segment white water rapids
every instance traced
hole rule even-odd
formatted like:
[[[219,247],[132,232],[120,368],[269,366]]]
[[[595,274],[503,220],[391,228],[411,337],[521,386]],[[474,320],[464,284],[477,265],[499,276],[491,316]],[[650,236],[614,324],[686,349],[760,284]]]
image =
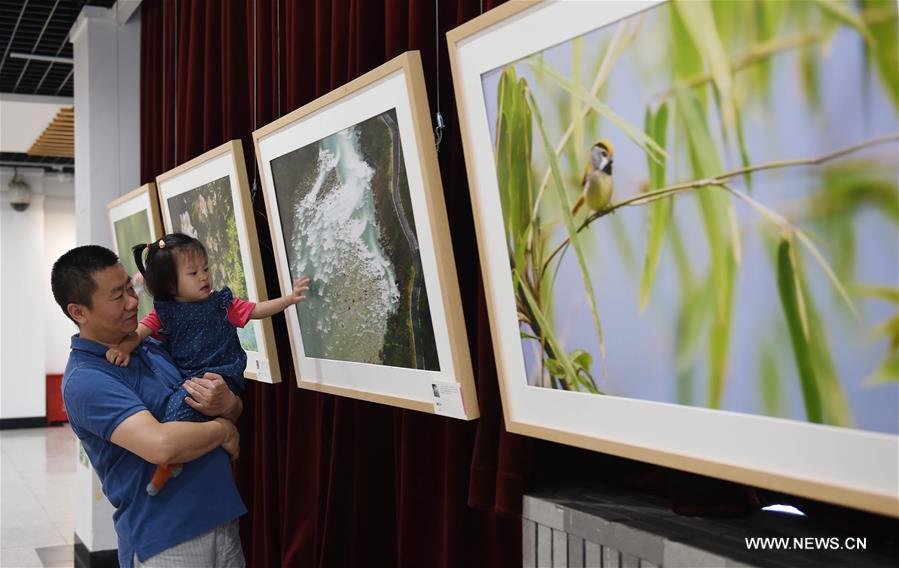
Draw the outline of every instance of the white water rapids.
[[[378,364],[389,317],[397,309],[400,296],[392,264],[381,249],[379,237],[380,230],[374,204],[371,183],[375,170],[362,159],[356,129],[349,128],[326,138],[319,143],[316,178],[311,188],[293,209],[295,231],[290,240],[293,278],[303,275],[310,277],[311,287],[307,309],[299,309],[304,346],[307,356]]]

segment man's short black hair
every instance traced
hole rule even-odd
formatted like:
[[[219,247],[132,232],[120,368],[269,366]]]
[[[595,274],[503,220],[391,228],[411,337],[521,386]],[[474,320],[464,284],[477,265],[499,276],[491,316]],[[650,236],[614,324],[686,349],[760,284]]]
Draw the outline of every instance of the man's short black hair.
[[[74,321],[66,309],[68,305],[74,303],[91,307],[91,298],[97,287],[94,274],[115,265],[120,261],[117,255],[107,248],[96,245],[86,245],[72,249],[64,254],[54,263],[51,273],[51,287],[55,299],[65,315]]]

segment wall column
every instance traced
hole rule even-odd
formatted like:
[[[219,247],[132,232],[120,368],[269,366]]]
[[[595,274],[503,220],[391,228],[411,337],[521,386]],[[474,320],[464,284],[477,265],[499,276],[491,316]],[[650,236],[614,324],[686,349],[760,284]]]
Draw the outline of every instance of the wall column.
[[[120,23],[115,10],[92,6],[84,6],[70,33],[74,57],[76,239],[78,244],[98,244],[111,248],[112,243],[107,212],[107,203],[139,186],[140,119],[140,10],[136,11],[129,21]],[[99,566],[108,565],[115,560],[117,541],[112,520],[113,509],[101,491],[99,480],[82,453],[78,458],[75,496],[76,502],[75,557],[76,565]]]

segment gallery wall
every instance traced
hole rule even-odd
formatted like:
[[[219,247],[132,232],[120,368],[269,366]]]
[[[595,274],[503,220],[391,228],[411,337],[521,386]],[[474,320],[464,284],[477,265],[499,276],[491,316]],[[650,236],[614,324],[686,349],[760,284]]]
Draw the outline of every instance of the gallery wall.
[[[41,279],[45,289],[45,300],[47,308],[44,315],[46,332],[44,337],[45,349],[45,373],[50,374],[60,374],[64,371],[68,358],[70,339],[77,329],[73,322],[66,318],[54,300],[49,285],[49,274],[56,259],[75,245],[76,223],[74,208],[74,181],[71,175],[46,174],[44,178],[44,250],[42,256]]]
[[[3,190],[0,206],[0,238],[0,322],[0,419],[36,418],[45,416],[46,374],[62,373],[68,356],[68,346],[73,327],[53,301],[49,283],[49,273],[52,261],[62,252],[75,244],[74,188],[71,174],[46,173],[37,169],[19,170],[20,175],[31,187],[34,192],[30,206],[24,211],[16,211],[9,204],[7,188],[13,176],[13,170],[5,168],[0,171],[0,186]]]
[[[471,566],[521,565],[521,495],[542,479],[608,481],[669,496],[674,510],[688,514],[748,514],[760,508],[760,500],[751,488],[506,433],[497,385],[497,376],[482,284],[465,166],[444,34],[500,3],[471,0],[438,3],[412,0],[401,2],[313,2],[302,5],[274,0],[249,3],[234,0],[205,4],[146,2],[142,5],[141,88],[141,184],[232,139],[243,141],[266,283],[270,296],[279,292],[266,210],[252,150],[251,132],[336,89],[409,49],[421,50],[431,114],[439,108],[447,126],[437,153],[477,385],[481,419],[468,423],[297,389],[284,318],[273,318],[283,382],[276,385],[248,383],[240,425],[242,454],[235,467],[239,487],[250,512],[241,519],[242,542],[250,565],[369,565],[374,558],[384,565]]]
[[[250,512],[241,519],[242,540],[249,565],[368,566],[374,558],[382,565],[435,566],[494,566],[521,565],[520,511],[532,440],[504,433],[485,309],[480,299],[479,272],[461,144],[455,116],[444,33],[481,13],[479,0],[440,3],[439,23],[433,2],[318,2],[303,4],[272,1],[229,1],[205,4],[145,2],[142,7],[141,183],[153,181],[155,177],[231,139],[243,140],[268,293],[279,289],[251,136],[252,131],[323,95],[410,49],[420,50],[432,117],[438,105],[447,125],[438,156],[475,373],[481,417],[471,423],[298,389],[283,316],[273,318],[283,382],[274,386],[248,382],[240,428],[242,449],[236,468],[238,485]],[[439,43],[439,95],[436,47]],[[485,12],[495,3],[483,2]]]

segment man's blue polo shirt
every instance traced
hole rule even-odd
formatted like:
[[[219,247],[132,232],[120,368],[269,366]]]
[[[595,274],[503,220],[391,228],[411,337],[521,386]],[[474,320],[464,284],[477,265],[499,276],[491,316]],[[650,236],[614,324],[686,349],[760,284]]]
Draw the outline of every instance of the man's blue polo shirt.
[[[148,410],[158,421],[163,417],[168,397],[182,381],[179,372],[156,340],[148,339],[132,353],[129,365],[123,369],[106,361],[106,346],[74,335],[71,342],[71,350],[63,381],[63,394],[70,423],[83,446],[102,483],[104,493],[115,508],[114,521],[117,534],[119,563],[122,568],[130,568],[135,552],[141,561],[238,517],[246,512],[233,480],[228,453],[218,448],[185,465],[179,477],[171,479],[157,496],[150,498],[145,489],[155,470],[155,465],[110,442],[111,434],[122,421],[141,410]]]

